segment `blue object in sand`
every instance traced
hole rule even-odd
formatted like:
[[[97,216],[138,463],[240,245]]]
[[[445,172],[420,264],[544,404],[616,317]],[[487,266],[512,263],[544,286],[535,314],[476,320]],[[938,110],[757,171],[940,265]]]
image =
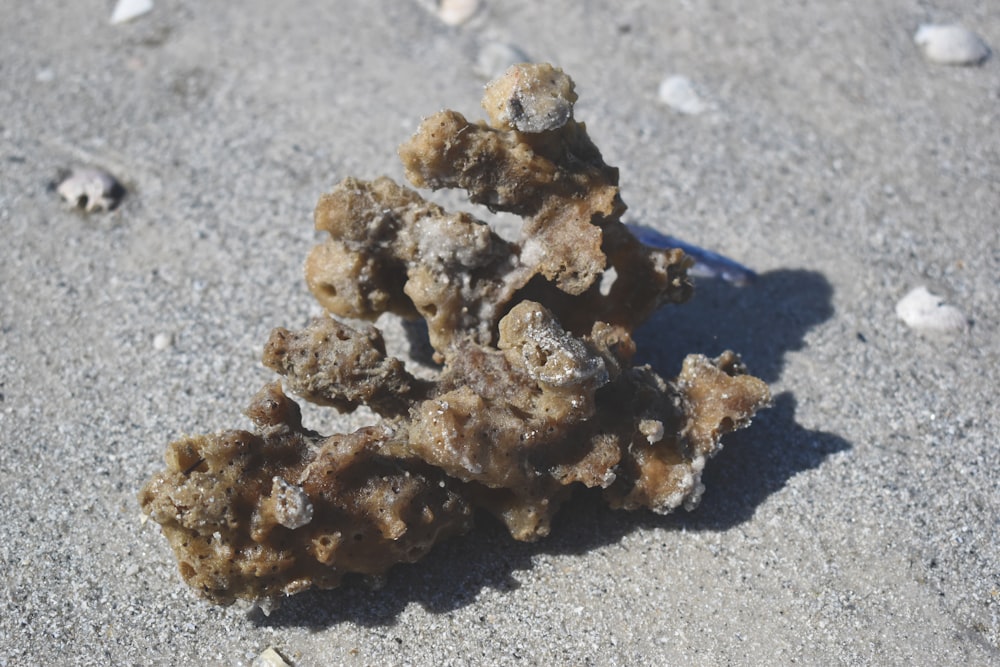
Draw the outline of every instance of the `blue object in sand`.
[[[639,241],[647,245],[658,248],[679,248],[695,260],[695,265],[688,271],[689,275],[697,277],[716,277],[739,286],[745,285],[753,281],[757,275],[753,270],[735,261],[717,253],[682,241],[674,237],[645,226],[633,224],[626,224],[627,228],[634,234]]]

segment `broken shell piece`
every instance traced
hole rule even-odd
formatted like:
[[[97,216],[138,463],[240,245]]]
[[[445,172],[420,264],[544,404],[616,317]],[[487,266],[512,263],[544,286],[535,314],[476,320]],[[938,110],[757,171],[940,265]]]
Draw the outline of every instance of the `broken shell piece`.
[[[479,0],[437,0],[434,12],[442,22],[450,26],[457,26],[466,22],[475,14],[479,7]]]
[[[273,647],[269,647],[253,660],[251,667],[290,667],[284,659]]]
[[[684,76],[674,75],[664,79],[659,86],[658,95],[660,101],[679,113],[690,115],[695,115],[704,111],[706,107],[704,103],[695,91],[690,80]]]
[[[70,204],[89,213],[99,211],[110,211],[117,207],[125,193],[124,187],[108,172],[95,168],[75,168],[57,186],[57,192]]]
[[[153,0],[119,0],[114,9],[109,22],[113,25],[124,23],[147,13],[153,9]]]
[[[162,332],[155,335],[153,339],[153,345],[154,349],[160,351],[168,349],[173,343],[173,337],[171,334]]]
[[[921,49],[926,59],[935,64],[962,66],[976,65],[984,61],[990,55],[990,49],[980,37],[971,31],[959,25],[921,25],[914,36],[914,41]]]
[[[923,332],[933,334],[947,334],[964,332],[969,324],[962,311],[953,306],[945,304],[942,298],[931,293],[923,286],[919,286],[907,293],[896,305],[895,312],[910,328]]]

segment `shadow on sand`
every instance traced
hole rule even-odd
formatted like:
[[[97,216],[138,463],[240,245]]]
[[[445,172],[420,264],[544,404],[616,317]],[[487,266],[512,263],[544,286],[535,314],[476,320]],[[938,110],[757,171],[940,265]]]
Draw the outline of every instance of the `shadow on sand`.
[[[598,492],[582,490],[562,509],[548,538],[533,544],[514,542],[503,527],[486,515],[479,517],[474,532],[442,544],[418,564],[396,566],[378,590],[356,577],[335,591],[310,591],[285,600],[283,607],[269,616],[254,612],[254,621],[265,626],[327,627],[347,620],[367,626],[390,626],[412,601],[437,614],[470,604],[482,589],[507,590],[518,587],[513,573],[531,568],[534,555],[581,553],[616,542],[637,529],[653,527],[722,532],[750,519],[758,506],[800,472],[818,467],[829,455],[850,448],[850,444],[834,434],[801,428],[795,421],[795,398],[790,392],[776,395],[774,407],[761,413],[749,429],[728,435],[724,452],[707,466],[703,478],[707,490],[697,511],[661,516],[648,512],[613,511],[604,505]],[[699,279],[695,299],[681,307],[663,308],[636,332],[640,363],[650,363],[664,378],[676,376],[685,353],[699,352],[714,356],[726,349],[739,350],[752,373],[771,383],[780,377],[786,352],[803,348],[806,331],[832,316],[832,288],[822,274],[801,270],[780,270],[761,275],[748,287],[738,287],[717,279]]]

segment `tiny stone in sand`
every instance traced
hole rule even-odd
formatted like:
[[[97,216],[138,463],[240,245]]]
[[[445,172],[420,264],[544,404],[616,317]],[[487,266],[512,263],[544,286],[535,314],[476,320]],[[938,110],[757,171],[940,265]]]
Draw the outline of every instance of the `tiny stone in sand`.
[[[921,49],[925,58],[931,63],[947,65],[964,66],[975,65],[984,61],[990,55],[990,49],[980,37],[971,31],[959,25],[921,25],[914,36],[914,41]]]
[[[123,187],[111,174],[103,170],[95,168],[74,168],[56,185],[56,190],[61,197],[72,205],[88,213],[100,211],[109,211],[115,209],[126,192]]]
[[[706,106],[694,89],[690,80],[684,76],[674,75],[666,78],[660,83],[658,93],[660,101],[676,111],[684,114],[693,115],[703,112]]]
[[[436,12],[440,20],[444,23],[451,26],[457,26],[466,22],[475,14],[479,7],[479,0],[439,0]]]
[[[167,333],[157,333],[153,339],[153,345],[154,349],[160,351],[165,350],[171,347],[173,343],[173,337]]]
[[[150,12],[153,8],[153,0],[119,0],[114,9],[109,22],[113,25],[124,23]]]

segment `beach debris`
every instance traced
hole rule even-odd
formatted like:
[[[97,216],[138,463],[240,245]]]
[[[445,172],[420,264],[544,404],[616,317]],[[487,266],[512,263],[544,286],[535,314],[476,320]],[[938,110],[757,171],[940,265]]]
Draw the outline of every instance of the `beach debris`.
[[[140,507],[161,527],[177,558],[181,575],[198,593],[216,603],[274,600],[312,588],[335,588],[348,573],[379,577],[396,563],[417,561],[441,540],[470,530],[477,509],[493,514],[517,540],[532,541],[548,536],[554,516],[578,487],[599,488],[612,508],[668,511],[696,508],[704,490],[701,473],[727,433],[746,426],[771,400],[767,384],[749,375],[737,354],[727,351],[715,358],[690,353],[676,378],[664,379],[648,366],[633,366],[635,329],[660,306],[685,303],[693,291],[686,273],[693,261],[680,249],[644,245],[623,225],[617,168],[607,165],[582,124],[573,119],[574,83],[562,71],[548,64],[520,64],[487,86],[483,102],[490,121],[471,122],[454,110],[431,114],[398,152],[407,178],[416,188],[463,188],[472,203],[522,217],[521,238],[509,242],[470,213],[451,213],[385,176],[369,181],[348,177],[319,199],[313,221],[325,236],[306,259],[306,284],[327,312],[300,330],[274,329],[263,350],[263,364],[283,377],[284,387],[313,403],[347,413],[364,404],[375,414],[374,423],[353,432],[324,436],[303,426],[301,409],[277,380],[258,391],[245,412],[255,427],[183,438],[168,445],[165,467],[139,493]],[[374,321],[387,313],[424,321],[438,367],[431,378],[418,378],[387,351],[380,330],[356,320]]]
[[[964,332],[968,327],[968,321],[964,314],[956,307],[946,304],[942,298],[933,294],[924,286],[918,286],[910,291],[896,304],[895,311],[898,317],[909,327],[920,332],[931,334],[955,334]]]
[[[255,658],[251,664],[251,667],[290,667],[278,651],[274,647],[269,647]]]
[[[658,96],[660,101],[679,113],[690,115],[701,114],[707,107],[695,90],[690,80],[682,75],[672,75],[663,79],[658,88]]]
[[[636,224],[627,224],[628,228],[642,243],[659,248],[679,248],[694,260],[694,264],[688,271],[688,276],[708,278],[718,278],[738,286],[745,286],[756,279],[757,273],[751,269],[731,259],[713,251],[683,241],[671,235],[664,234],[652,228]]]
[[[986,43],[975,33],[959,25],[942,25],[926,24],[920,26],[913,37],[928,61],[937,64],[960,66],[980,65],[990,54],[990,50]]]
[[[124,187],[109,173],[103,169],[92,167],[78,167],[70,170],[63,175],[56,187],[57,193],[73,206],[89,213],[114,210],[119,204],[125,193]]]
[[[170,348],[173,344],[173,336],[168,333],[162,332],[156,334],[153,339],[153,346],[155,350],[162,351]]]
[[[444,24],[451,26],[458,26],[468,21],[478,10],[480,6],[480,0],[423,0],[422,4],[429,7]]]
[[[118,0],[115,6],[109,21],[112,25],[116,25],[124,23],[139,17],[149,12],[153,9],[153,0]]]

